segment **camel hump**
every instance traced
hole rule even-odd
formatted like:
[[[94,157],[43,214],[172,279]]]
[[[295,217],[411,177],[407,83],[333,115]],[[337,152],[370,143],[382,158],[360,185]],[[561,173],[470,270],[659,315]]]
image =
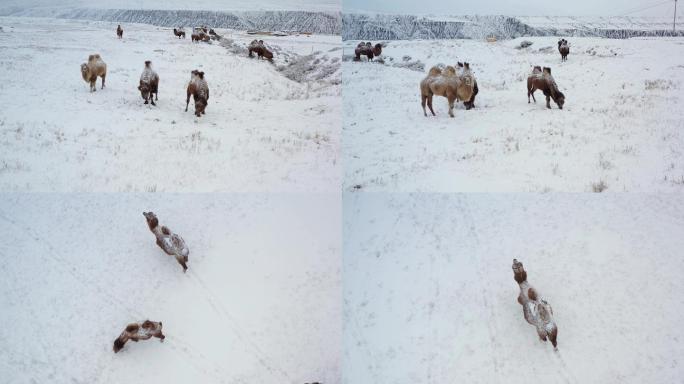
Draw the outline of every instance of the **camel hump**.
[[[441,74],[442,72],[441,68],[437,66],[434,66],[429,70],[428,75],[431,76],[437,76]]]
[[[456,69],[452,66],[446,66],[444,71],[444,75],[449,76],[455,76],[456,74]]]

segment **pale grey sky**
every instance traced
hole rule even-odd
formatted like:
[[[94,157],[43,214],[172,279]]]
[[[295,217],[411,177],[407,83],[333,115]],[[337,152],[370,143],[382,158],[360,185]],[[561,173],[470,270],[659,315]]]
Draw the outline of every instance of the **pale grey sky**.
[[[622,15],[631,11],[652,6],[652,8],[629,14],[636,16],[667,16],[672,17],[674,8],[674,0],[571,0],[567,1],[547,0],[472,0],[468,1],[458,0],[432,0],[428,1],[406,0],[342,0],[343,12],[363,11],[394,14],[471,15],[509,15],[546,16],[550,15],[573,16],[607,16]],[[684,1],[679,1],[677,9],[678,17],[682,15],[681,8],[684,8]]]
[[[128,9],[154,9],[177,10],[208,10],[213,11],[230,10],[282,10],[341,11],[341,0],[0,0],[0,8],[17,6],[22,7],[50,7],[54,8],[73,7]]]

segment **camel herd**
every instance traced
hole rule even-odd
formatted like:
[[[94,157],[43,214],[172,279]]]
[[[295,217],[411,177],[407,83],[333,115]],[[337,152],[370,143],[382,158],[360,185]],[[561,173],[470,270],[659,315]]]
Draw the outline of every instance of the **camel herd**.
[[[425,116],[428,116],[426,106],[434,117],[436,116],[432,105],[434,95],[447,98],[449,108],[448,113],[450,117],[454,117],[453,110],[456,101],[464,103],[465,109],[469,110],[474,107],[475,96],[479,93],[477,82],[468,62],[458,62],[456,66],[434,66],[428,70],[427,76],[420,81],[421,105]],[[546,107],[551,110],[550,102],[551,98],[561,110],[565,101],[565,96],[559,89],[551,73],[551,67],[534,66],[527,79],[528,103],[530,103],[530,95],[536,104],[534,94],[535,90],[541,90],[546,97]],[[374,47],[371,42],[361,42],[356,46],[354,61],[361,61],[361,55],[367,56],[368,61],[372,61],[375,56],[379,56],[382,52],[382,44],[376,43]],[[557,42],[562,61],[566,61],[569,53],[569,44],[567,40],[562,39]]]
[[[514,259],[512,267],[514,274],[514,280],[518,283],[520,290],[517,300],[519,304],[523,307],[523,313],[525,320],[536,328],[539,337],[541,341],[550,341],[555,349],[557,349],[557,340],[558,328],[553,317],[553,311],[550,305],[544,300],[540,298],[538,293],[527,281],[527,273],[524,268],[522,263]]]
[[[187,270],[187,265],[189,253],[189,249],[182,238],[178,235],[172,232],[168,227],[159,225],[159,221],[156,215],[152,212],[143,212],[149,228],[156,238],[156,244],[167,254],[175,257],[176,261],[182,266],[184,274]],[[129,323],[124,330],[114,342],[113,346],[113,350],[116,354],[122,349],[127,341],[131,340],[135,342],[149,339],[153,337],[159,338],[162,343],[165,337],[162,332],[162,322],[157,322],[146,320],[141,323]]]

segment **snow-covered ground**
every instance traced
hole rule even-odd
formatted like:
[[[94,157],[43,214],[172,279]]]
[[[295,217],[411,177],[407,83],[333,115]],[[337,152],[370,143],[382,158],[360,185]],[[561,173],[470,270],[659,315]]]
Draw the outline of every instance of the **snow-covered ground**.
[[[651,195],[637,194],[497,194],[347,194],[344,201],[343,273],[344,317],[343,382],[384,384],[445,383],[680,383],[684,374],[684,330],[684,278],[684,237],[684,198],[674,194]],[[540,343],[534,328],[525,322],[517,297],[519,290],[510,267],[514,257],[524,263],[530,282],[552,306],[558,328],[558,352],[548,343]]]
[[[570,38],[571,51],[567,62],[561,63],[556,44],[557,38],[537,37],[494,43],[470,40],[432,41],[392,41],[383,49],[384,64],[348,61],[357,41],[344,42],[343,85],[343,145],[344,189],[419,191],[591,191],[603,182],[609,192],[632,191],[680,192],[684,183],[682,91],[684,75],[684,40],[677,38],[648,38],[621,40],[590,38]],[[453,65],[458,61],[470,61],[479,86],[475,110],[466,111],[460,104],[453,119],[448,117],[446,98],[434,97],[436,117],[424,117],[420,104],[419,83],[430,67],[439,63]],[[544,108],[544,96],[537,90],[537,104],[527,104],[526,79],[532,65],[550,66],[555,79],[566,98],[564,110]],[[523,40],[533,41],[531,48],[519,50],[514,48]],[[413,70],[423,64],[424,71]]]
[[[301,384],[309,382],[340,383],[341,317],[341,214],[338,194],[5,194],[0,197],[0,254],[4,261],[0,265],[0,370],[3,383],[242,383]],[[184,238],[190,249],[187,275],[175,261],[158,248],[141,212],[153,210],[162,222]],[[156,339],[129,343],[116,355],[111,345],[129,322],[147,319],[163,322],[164,343]]]
[[[284,76],[274,65],[235,53],[218,44],[193,44],[189,38],[177,40],[170,29],[138,24],[124,24],[124,39],[117,40],[113,23],[31,18],[0,18],[0,114],[0,190],[22,191],[339,191],[341,170],[339,166],[339,133],[341,122],[341,81],[323,83],[310,81],[298,82]],[[340,57],[340,36],[314,36],[291,36],[284,40],[265,40],[272,45],[284,44],[281,54],[296,57],[318,52],[331,60]],[[192,69],[203,70],[211,90],[206,115],[198,119],[193,114],[194,104],[185,112],[185,89]],[[100,53],[108,67],[106,88],[91,94],[80,73],[80,66],[91,53]],[[145,60],[151,60],[160,77],[159,100],[157,107],[143,105],[137,86]]]

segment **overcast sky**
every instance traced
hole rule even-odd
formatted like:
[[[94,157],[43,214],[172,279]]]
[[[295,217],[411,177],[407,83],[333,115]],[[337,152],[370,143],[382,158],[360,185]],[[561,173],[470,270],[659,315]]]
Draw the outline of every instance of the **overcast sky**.
[[[205,10],[300,10],[323,11],[341,11],[341,0],[0,0],[0,8],[17,6],[22,7],[52,7],[56,8],[69,7],[77,7],[127,9]]]
[[[571,0],[567,1],[547,0],[472,0],[468,1],[458,0],[432,0],[428,1],[406,0],[343,0],[343,12],[365,11],[394,14],[471,15],[477,14],[484,15],[525,15],[529,16],[544,15],[588,15],[605,16],[622,15],[634,10],[665,2],[667,0]],[[637,16],[673,16],[674,0],[670,0],[669,3],[657,5],[650,9],[629,14]],[[679,10],[684,7],[684,2],[680,1],[678,5],[678,17],[683,13]]]

